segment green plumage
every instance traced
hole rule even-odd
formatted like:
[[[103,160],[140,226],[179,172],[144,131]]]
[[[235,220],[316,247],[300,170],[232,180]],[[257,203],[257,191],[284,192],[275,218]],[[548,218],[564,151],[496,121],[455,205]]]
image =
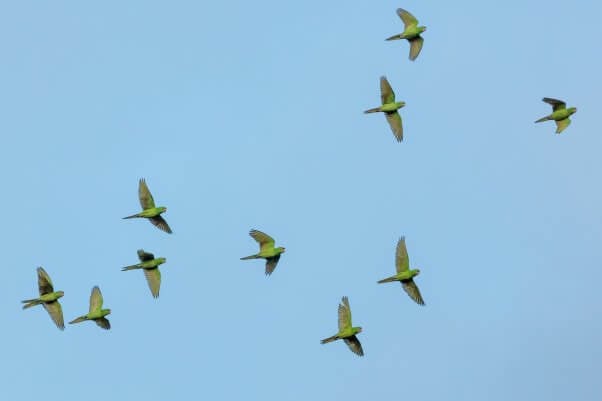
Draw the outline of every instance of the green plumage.
[[[64,330],[64,321],[61,304],[59,303],[58,299],[64,296],[64,291],[54,291],[52,282],[48,274],[42,267],[37,267],[38,286],[40,298],[38,298],[23,300],[23,310],[38,305],[43,305],[43,306],[55,324],[59,329]]]
[[[397,274],[393,276],[378,281],[378,283],[385,283],[399,281],[401,284],[404,290],[409,296],[413,300],[418,304],[421,305],[425,304],[417,285],[415,283],[413,278],[420,273],[420,269],[409,269],[409,259],[405,242],[405,237],[401,237],[397,243],[395,263]]]
[[[173,232],[163,217],[159,216],[167,210],[167,208],[162,206],[158,207],[156,206],[152,195],[143,177],[139,181],[139,189],[138,191],[140,204],[143,210],[140,212],[123,218],[123,219],[140,218],[146,218],[154,225],[163,231],[169,233]]]
[[[103,298],[100,290],[98,286],[94,286],[92,290],[90,298],[89,312],[69,322],[71,324],[79,323],[84,321],[91,320],[93,321],[100,327],[107,330],[111,328],[110,323],[106,316],[111,313],[111,309],[102,309],[103,302]]]
[[[360,356],[363,356],[364,354],[361,344],[356,335],[362,332],[362,327],[352,327],[352,317],[348,297],[344,296],[338,308],[338,333],[330,337],[321,340],[321,344],[325,344],[337,340],[343,339],[351,351]]]
[[[397,141],[400,142],[403,140],[403,130],[402,119],[397,110],[405,106],[405,102],[401,101],[397,102],[395,100],[395,94],[386,77],[382,76],[380,79],[381,100],[382,106],[366,110],[364,113],[368,113],[383,112]]]
[[[549,104],[553,107],[553,112],[550,114],[535,121],[535,123],[551,120],[555,121],[557,126],[556,133],[559,134],[563,131],[570,125],[571,121],[569,117],[577,111],[577,108],[575,107],[566,108],[566,104],[564,101],[556,99],[545,97],[541,100]]]
[[[143,269],[150,290],[153,297],[157,298],[159,295],[161,280],[161,274],[158,268],[158,266],[166,262],[166,258],[161,257],[156,259],[153,254],[145,252],[142,248],[137,251],[140,263],[128,266],[122,268],[122,271],[125,271],[137,269]]]
[[[410,13],[404,9],[398,8],[396,12],[404,24],[404,30],[402,33],[394,35],[386,39],[387,41],[405,39],[410,43],[410,50],[409,59],[413,61],[417,58],[421,51],[424,41],[420,34],[427,30],[425,26],[418,26],[418,20]]]
[[[275,269],[280,258],[281,254],[285,252],[285,247],[275,247],[275,240],[268,235],[258,230],[253,229],[248,234],[259,244],[260,248],[259,253],[252,255],[240,258],[241,260],[256,259],[260,258],[266,260],[265,274],[270,276]]]

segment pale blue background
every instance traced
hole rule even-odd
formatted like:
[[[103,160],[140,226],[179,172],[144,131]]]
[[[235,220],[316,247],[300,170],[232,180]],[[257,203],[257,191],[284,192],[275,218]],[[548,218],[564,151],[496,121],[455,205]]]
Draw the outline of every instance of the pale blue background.
[[[0,106],[3,282],[0,307],[3,323],[0,371],[3,400],[413,400],[601,400],[602,173],[600,120],[602,5],[591,1],[422,2],[276,1],[102,1],[22,1],[0,4]],[[19,301],[37,294],[35,268],[42,264],[65,295],[62,302],[66,321],[87,311],[90,287],[100,284],[113,328],[109,333],[88,322],[59,332],[41,307],[22,312]],[[397,284],[377,286],[375,281],[392,274],[395,242],[405,234],[412,264],[423,271],[417,280],[428,306],[414,305]],[[362,110],[379,105],[378,78],[386,73],[404,107],[405,141],[397,144],[382,115],[363,115]],[[366,355],[359,359],[340,342],[321,346],[318,340],[336,333],[336,308],[341,296],[348,294]],[[144,221],[120,220],[138,210],[137,181],[144,176],[175,233],[169,236]],[[408,43],[383,41],[403,28],[394,11],[399,5],[411,11],[427,26],[423,51],[415,63],[408,60]],[[247,233],[250,228],[263,229],[288,249],[273,276],[265,278],[261,261],[239,261],[258,249]],[[166,257],[160,299],[152,299],[141,272],[122,273],[119,267],[136,262],[139,247]],[[580,109],[563,135],[555,135],[552,121],[536,125],[532,122],[551,111],[541,97],[557,97]]]

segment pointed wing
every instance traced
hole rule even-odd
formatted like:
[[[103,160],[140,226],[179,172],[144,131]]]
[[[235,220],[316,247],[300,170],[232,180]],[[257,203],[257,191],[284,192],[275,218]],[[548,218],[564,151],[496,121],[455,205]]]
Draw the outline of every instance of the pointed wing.
[[[339,332],[346,330],[351,328],[352,324],[351,317],[351,312],[349,304],[348,297],[344,296],[341,303],[338,308],[338,322]]]
[[[417,25],[418,21],[412,14],[405,10],[401,8],[397,8],[397,13],[400,18],[403,22],[406,30],[408,26],[413,25]]]
[[[260,252],[264,250],[269,250],[273,248],[274,246],[275,241],[273,238],[266,234],[258,230],[252,229],[249,233],[249,234],[255,241],[259,243],[260,247]]]
[[[58,301],[47,303],[42,304],[58,328],[62,330],[65,328],[63,315],[62,311],[62,307]]]
[[[418,288],[413,279],[409,279],[411,280],[405,280],[401,282],[404,290],[410,297],[413,300],[418,304],[420,305],[424,305],[425,304],[423,299]]]
[[[360,356],[364,355],[362,347],[360,342],[355,335],[352,336],[344,339],[345,342],[351,351]]]
[[[409,259],[405,242],[405,238],[403,235],[398,241],[396,251],[396,256],[395,261],[396,269],[397,273],[399,273],[409,270]]]
[[[565,118],[567,119],[556,121],[555,120],[557,127],[556,133],[559,134],[570,125],[571,121],[569,118]]]
[[[148,253],[143,250],[144,249],[139,249],[137,252],[139,259],[142,262],[149,261],[154,259],[154,255],[152,253]]]
[[[388,81],[386,77],[381,75],[380,82],[381,98],[381,102],[383,105],[388,103],[392,103],[395,102],[395,94]]]
[[[398,142],[401,142],[403,139],[403,131],[402,120],[400,115],[397,111],[393,112],[385,113],[386,118],[394,135]]]
[[[560,109],[565,109],[566,107],[566,103],[563,101],[557,99],[544,97],[542,100],[547,103],[553,106],[553,111],[556,111]]]
[[[37,267],[38,281],[39,293],[41,296],[43,295],[54,292],[52,281],[47,273],[42,267]]]
[[[147,219],[154,225],[163,231],[171,234],[173,232],[172,231],[167,223],[164,218],[160,216],[157,216]]]
[[[409,59],[413,61],[417,58],[422,48],[424,40],[421,36],[417,36],[414,38],[409,40],[410,46],[410,50]]]
[[[151,193],[146,183],[144,178],[139,179],[139,196],[140,204],[143,210],[153,208],[155,207],[155,203]]]
[[[94,286],[92,290],[90,298],[90,305],[89,312],[99,311],[102,307],[103,302],[103,298],[100,290],[98,286]]]
[[[281,255],[279,254],[273,257],[267,258],[266,259],[266,267],[265,274],[270,276],[275,269],[277,265]]]
[[[104,329],[108,330],[111,328],[109,320],[104,317],[96,319],[95,320],[96,324],[100,327]]]
[[[158,268],[151,269],[143,269],[150,290],[154,298],[157,298],[159,295],[160,286],[161,282],[161,274]]]

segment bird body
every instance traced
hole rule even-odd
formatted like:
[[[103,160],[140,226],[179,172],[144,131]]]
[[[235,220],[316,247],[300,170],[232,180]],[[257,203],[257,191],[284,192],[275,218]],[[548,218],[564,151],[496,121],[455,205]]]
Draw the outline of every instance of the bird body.
[[[338,308],[338,326],[339,330],[338,333],[330,337],[321,340],[321,344],[325,344],[331,342],[342,339],[348,346],[351,351],[360,356],[364,355],[361,344],[357,338],[356,335],[362,332],[362,327],[356,327],[352,326],[351,310],[349,304],[348,297],[344,296]]]
[[[559,134],[570,125],[571,121],[569,117],[577,111],[577,108],[575,107],[566,108],[566,104],[564,101],[556,99],[544,97],[542,100],[549,104],[553,107],[553,112],[550,114],[539,119],[534,122],[537,123],[552,120],[556,122],[557,128],[556,133]]]
[[[404,9],[398,8],[396,12],[404,24],[404,30],[402,33],[394,35],[386,39],[387,41],[405,39],[410,43],[410,50],[409,59],[413,61],[417,58],[422,48],[424,41],[420,34],[427,30],[425,26],[419,26],[418,21],[413,15]]]
[[[88,313],[77,318],[69,322],[71,324],[79,323],[84,321],[91,320],[93,321],[100,327],[107,330],[110,329],[110,321],[105,317],[111,313],[111,309],[102,309],[103,302],[103,298],[98,286],[94,286],[92,290],[90,298],[90,305]]]
[[[260,248],[259,253],[240,258],[242,260],[257,259],[261,258],[266,260],[266,265],[265,274],[270,275],[276,267],[280,258],[281,254],[285,252],[285,247],[275,247],[275,240],[268,235],[258,230],[253,229],[248,233],[255,241],[259,243]]]
[[[381,106],[364,111],[364,113],[368,113],[383,112],[397,141],[400,142],[403,140],[403,126],[401,117],[397,110],[405,106],[405,102],[401,101],[395,101],[395,94],[390,85],[386,77],[382,76],[380,79],[381,101]]]
[[[171,229],[161,214],[168,210],[163,206],[156,206],[152,195],[143,177],[139,181],[139,187],[138,192],[140,204],[143,210],[140,212],[123,218],[123,219],[140,218],[145,218],[158,228],[167,233],[172,233]]]
[[[166,258],[163,257],[155,258],[153,254],[146,252],[142,248],[137,251],[140,263],[128,266],[122,268],[122,271],[125,271],[139,269],[143,269],[150,290],[153,297],[157,298],[159,295],[161,280],[161,274],[158,268],[160,265],[166,262]]]
[[[376,283],[385,283],[397,281],[401,283],[403,289],[417,304],[421,305],[425,304],[420,292],[413,278],[421,273],[419,269],[409,269],[409,259],[405,242],[405,237],[401,237],[398,241],[396,251],[395,265],[397,273],[393,276],[380,280]]]
[[[123,218],[123,219],[140,218],[152,218],[158,216],[166,211],[168,209],[165,207],[161,206],[159,207],[155,207],[143,210],[143,211]]]
[[[42,267],[37,267],[38,285],[40,297],[38,298],[23,300],[23,310],[38,305],[42,305],[45,309],[57,327],[62,330],[65,328],[61,304],[59,303],[59,299],[64,296],[64,291],[54,291],[52,282],[49,276]]]

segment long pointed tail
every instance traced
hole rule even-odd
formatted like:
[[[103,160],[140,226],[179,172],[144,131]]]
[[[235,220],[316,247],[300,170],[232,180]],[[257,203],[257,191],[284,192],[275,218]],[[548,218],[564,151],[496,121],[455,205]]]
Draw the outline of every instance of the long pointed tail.
[[[384,283],[398,281],[395,275],[390,277],[386,278],[378,281],[377,283]]]
[[[394,35],[386,39],[384,39],[388,41],[395,40],[403,39],[403,35],[401,34],[398,34]]]
[[[43,303],[38,299],[30,299],[26,300],[20,301],[26,305],[23,305],[23,309],[26,309]]]
[[[535,123],[537,123],[550,120],[551,119],[550,116],[547,116],[543,117],[535,121]]]
[[[255,254],[256,255],[252,255],[240,258],[240,260],[244,260],[255,259],[259,258],[259,256]]]
[[[368,114],[369,113],[374,113],[379,112],[381,111],[380,107],[375,108],[369,109],[364,111],[364,113]]]
[[[85,316],[87,315],[83,315],[69,322],[69,324],[79,323],[85,321],[89,319]]]
[[[331,342],[332,342],[339,339],[337,335],[336,335],[329,337],[325,339],[321,340],[321,344],[325,344]]]
[[[135,215],[126,216],[128,217],[124,217],[121,219],[126,219],[137,218],[141,216],[138,214],[133,214]]]
[[[125,271],[137,269],[139,269],[143,268],[138,265],[131,265],[129,266],[124,267],[123,266],[122,271]]]

